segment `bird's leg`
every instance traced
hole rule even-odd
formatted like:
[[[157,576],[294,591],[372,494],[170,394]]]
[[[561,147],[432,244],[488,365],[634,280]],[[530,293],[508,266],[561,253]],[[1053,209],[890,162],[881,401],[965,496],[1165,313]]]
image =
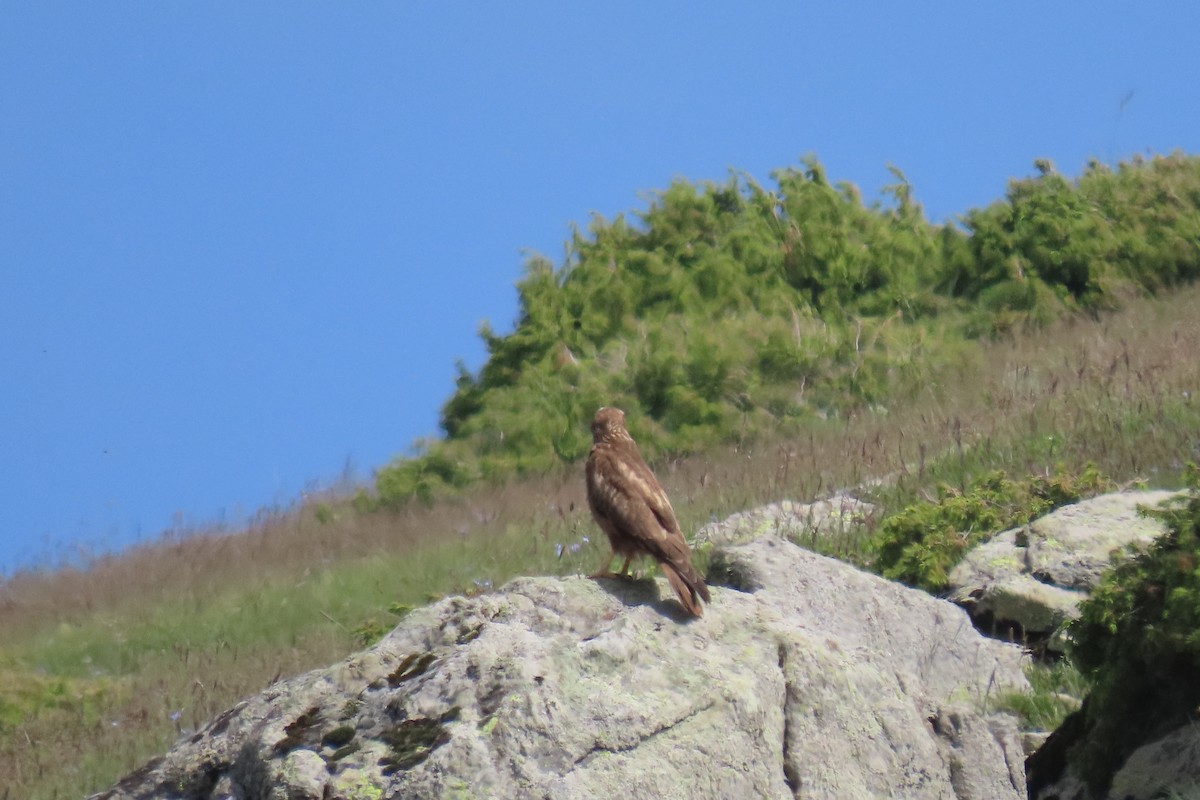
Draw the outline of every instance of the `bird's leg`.
[[[610,570],[612,562],[618,553],[613,549],[602,564],[599,571],[589,576],[589,578],[594,579],[614,577],[614,575]]]
[[[633,559],[633,555],[627,555],[620,569],[617,574],[620,577],[628,577],[628,570]]]

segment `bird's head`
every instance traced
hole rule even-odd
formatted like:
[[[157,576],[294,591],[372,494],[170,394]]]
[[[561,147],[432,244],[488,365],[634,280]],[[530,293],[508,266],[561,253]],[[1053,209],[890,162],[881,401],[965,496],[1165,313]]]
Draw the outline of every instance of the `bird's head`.
[[[611,441],[630,438],[625,425],[625,416],[623,411],[614,407],[602,407],[596,412],[591,426],[594,442]]]

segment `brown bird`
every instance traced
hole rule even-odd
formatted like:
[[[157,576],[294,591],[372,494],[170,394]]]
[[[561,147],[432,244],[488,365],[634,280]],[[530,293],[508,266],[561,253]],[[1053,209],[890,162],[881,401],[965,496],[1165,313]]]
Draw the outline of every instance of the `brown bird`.
[[[597,411],[592,424],[594,442],[586,464],[587,497],[593,516],[599,526],[608,536],[612,549],[600,572],[591,577],[613,577],[609,569],[615,556],[622,555],[625,559],[618,575],[624,577],[634,557],[648,555],[655,559],[686,610],[696,617],[703,615],[699,600],[710,601],[709,590],[691,562],[691,552],[681,532],[670,502],[658,481],[641,456],[636,444],[625,427],[624,412],[614,407],[603,407]]]

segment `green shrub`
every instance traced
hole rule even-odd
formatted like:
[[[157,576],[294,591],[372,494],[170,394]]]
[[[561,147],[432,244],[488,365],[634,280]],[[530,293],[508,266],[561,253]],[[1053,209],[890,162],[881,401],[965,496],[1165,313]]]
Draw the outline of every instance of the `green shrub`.
[[[377,489],[382,502],[392,505],[400,505],[412,499],[427,503],[450,490],[467,486],[474,480],[465,460],[454,458],[449,448],[435,442],[423,446],[423,451],[411,458],[405,458],[381,470],[377,478]]]
[[[1188,495],[1159,509],[1142,509],[1142,513],[1162,520],[1168,531],[1145,550],[1133,550],[1133,557],[1111,569],[1081,608],[1081,616],[1071,627],[1073,660],[1094,684],[1085,707],[1084,739],[1076,745],[1076,761],[1089,784],[1098,791],[1106,789],[1115,771],[1138,745],[1185,722],[1200,704],[1200,470],[1193,463],[1187,470]]]
[[[480,330],[489,357],[476,374],[459,365],[455,391],[442,408],[444,438],[379,470],[376,489],[380,504],[390,506],[452,494],[480,479],[496,482],[558,467],[587,453],[587,419],[599,404],[620,404],[633,418],[644,416],[650,451],[680,453],[731,440],[764,440],[815,416],[839,416],[883,402],[918,385],[911,377],[980,337],[1043,324],[1065,315],[1114,307],[1125,293],[1158,289],[1200,277],[1200,159],[1175,155],[1125,163],[1115,170],[1092,165],[1074,182],[1039,160],[1034,177],[1011,181],[1003,200],[965,214],[961,224],[930,224],[899,169],[880,199],[866,205],[853,185],[831,182],[815,157],[772,173],[774,189],[737,174],[720,184],[678,180],[656,195],[645,212],[591,220],[584,231],[575,227],[558,266],[539,254],[529,257],[517,287],[518,311],[513,332],[501,336],[485,323]]]
[[[936,593],[946,589],[950,572],[968,550],[1000,532],[1026,523],[1056,508],[1108,489],[1113,484],[1090,464],[1079,476],[1070,476],[1060,469],[1054,476],[1030,478],[1018,484],[999,471],[976,480],[964,489],[940,485],[937,500],[915,503],[881,521],[874,543],[875,568],[885,577]]]

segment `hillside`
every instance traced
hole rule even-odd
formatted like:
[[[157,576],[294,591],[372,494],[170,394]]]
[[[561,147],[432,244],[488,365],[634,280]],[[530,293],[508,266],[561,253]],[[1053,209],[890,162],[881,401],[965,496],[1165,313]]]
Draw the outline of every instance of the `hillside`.
[[[330,667],[281,682],[223,713],[210,725],[92,800],[209,800],[265,797],[354,800],[376,797],[588,800],[617,797],[692,800],[903,797],[907,800],[1025,800],[1023,755],[1014,718],[995,712],[995,696],[1026,686],[1020,648],[977,634],[960,608],[776,539],[723,549],[714,573],[713,603],[703,618],[684,618],[661,580],[596,581],[584,578],[520,578],[483,597],[448,599],[415,612],[374,647]]]
[[[1185,283],[1200,273],[1200,161],[1176,155],[1106,170],[1094,165],[1076,182],[1050,171],[1012,185],[1004,200],[964,215],[962,227],[929,225],[902,181],[884,202],[865,206],[850,187],[829,185],[817,164],[777,173],[775,191],[739,177],[722,186],[674,185],[636,222],[598,220],[573,238],[567,262],[557,268],[535,258],[521,283],[519,324],[505,337],[485,331],[491,356],[479,374],[464,373],[443,414],[447,438],[379,473],[377,490],[354,498],[337,492],[266,512],[235,537],[202,531],[101,559],[86,571],[16,575],[0,588],[0,783],[15,797],[77,796],[101,787],[276,678],[329,664],[385,634],[410,609],[447,594],[482,594],[515,576],[588,574],[607,549],[583,508],[582,482],[573,463],[587,448],[587,418],[601,403],[620,402],[661,475],[686,532],[745,507],[782,498],[808,499],[884,477],[870,497],[889,515],[946,485],[963,488],[996,469],[1017,476],[1081,471],[1089,461],[1114,481],[1177,487],[1183,465],[1200,448],[1200,360],[1200,292]],[[829,555],[869,566],[873,556],[868,532],[813,544]]]
[[[586,423],[597,406],[616,403],[628,412],[635,437],[653,454],[674,455],[801,432],[808,423],[910,396],[936,367],[955,362],[972,340],[1080,313],[1114,309],[1125,297],[1179,285],[1200,276],[1200,159],[1177,155],[1121,164],[1115,171],[1093,162],[1078,180],[1068,180],[1045,161],[1036,162],[1037,177],[1012,181],[1004,199],[962,215],[961,224],[931,225],[900,171],[882,199],[865,206],[854,186],[831,183],[817,160],[773,172],[773,189],[736,174],[723,185],[676,182],[633,218],[593,219],[586,231],[575,230],[561,265],[534,256],[518,286],[519,314],[514,332],[502,337],[483,327],[489,358],[477,375],[460,368],[457,390],[441,413],[445,437],[379,471],[378,500],[392,506],[449,493],[482,480],[493,483],[570,464],[584,455],[590,443]]]

